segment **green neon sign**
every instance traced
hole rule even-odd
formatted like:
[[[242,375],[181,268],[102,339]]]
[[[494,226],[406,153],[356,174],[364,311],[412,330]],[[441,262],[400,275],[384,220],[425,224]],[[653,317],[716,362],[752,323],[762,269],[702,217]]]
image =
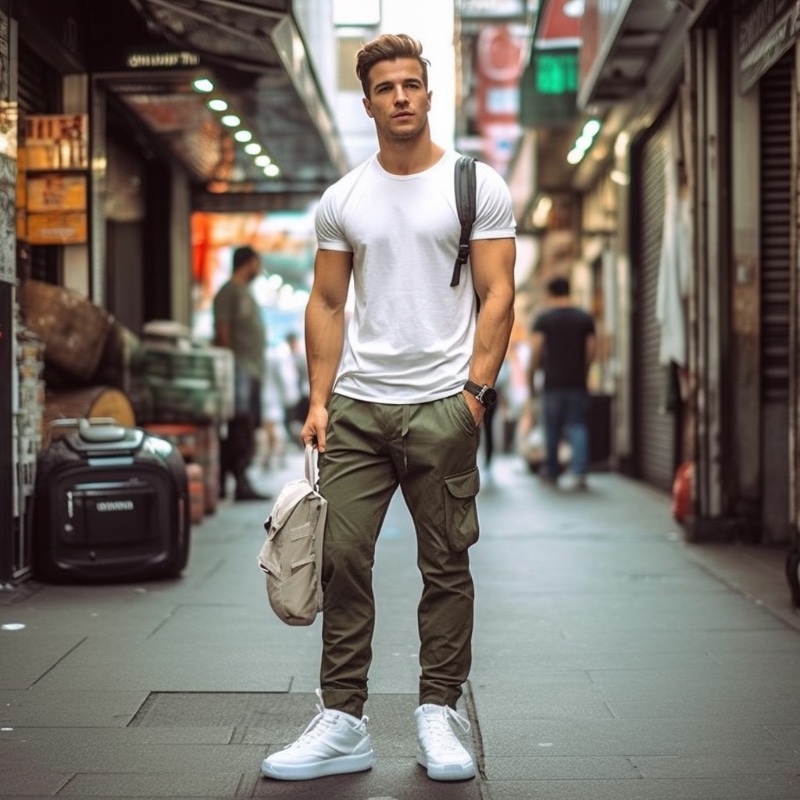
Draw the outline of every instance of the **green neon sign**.
[[[577,51],[571,52],[536,52],[535,91],[540,94],[557,95],[578,92],[578,60]]]

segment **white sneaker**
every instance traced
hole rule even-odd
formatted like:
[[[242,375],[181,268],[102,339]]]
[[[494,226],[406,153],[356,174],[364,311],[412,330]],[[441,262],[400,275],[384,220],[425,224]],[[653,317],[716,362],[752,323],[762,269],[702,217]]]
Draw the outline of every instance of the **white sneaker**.
[[[433,780],[450,781],[469,779],[475,777],[475,768],[472,758],[456,736],[450,724],[451,719],[466,733],[470,727],[469,722],[448,706],[429,704],[422,704],[415,712],[419,748],[416,761],[427,769],[428,776]]]
[[[317,690],[319,701],[317,705],[318,713],[297,740],[283,749],[269,756],[262,762],[261,773],[266,777],[282,780],[305,780],[331,775],[357,772],[371,769],[374,760],[370,737],[366,729],[367,717],[358,718],[345,712],[324,707],[321,692]]]

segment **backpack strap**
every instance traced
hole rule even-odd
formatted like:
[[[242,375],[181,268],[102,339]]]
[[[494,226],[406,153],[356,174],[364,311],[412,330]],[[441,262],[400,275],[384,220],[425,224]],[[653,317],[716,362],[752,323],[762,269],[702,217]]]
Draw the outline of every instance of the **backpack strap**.
[[[461,227],[461,233],[458,252],[455,263],[450,286],[454,287],[458,285],[460,281],[461,268],[467,261],[469,257],[469,243],[472,229],[476,214],[476,175],[475,158],[463,156],[458,159],[455,169],[455,194],[458,216]]]

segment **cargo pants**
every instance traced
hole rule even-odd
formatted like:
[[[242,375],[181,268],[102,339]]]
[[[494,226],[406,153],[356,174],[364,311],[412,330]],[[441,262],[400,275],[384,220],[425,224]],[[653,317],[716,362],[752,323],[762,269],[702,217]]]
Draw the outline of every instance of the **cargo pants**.
[[[328,501],[322,572],[324,594],[321,684],[324,705],[361,717],[366,698],[375,618],[372,572],[377,540],[393,494],[399,485],[414,522],[417,541],[417,563],[424,583],[418,609],[420,652],[419,702],[455,706],[471,667],[474,591],[469,565],[468,549],[480,535],[476,501],[479,485],[477,464],[478,430],[465,398],[460,394],[424,404],[397,405],[362,402],[335,394],[330,401],[326,448],[319,458],[319,491]]]

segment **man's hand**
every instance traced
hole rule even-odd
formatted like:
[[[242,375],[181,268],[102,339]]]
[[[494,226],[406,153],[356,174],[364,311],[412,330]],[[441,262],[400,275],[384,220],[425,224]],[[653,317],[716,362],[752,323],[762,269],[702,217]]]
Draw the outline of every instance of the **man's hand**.
[[[328,419],[327,409],[323,406],[312,406],[309,410],[309,412],[300,434],[303,445],[310,444],[320,452],[324,452],[326,447],[326,431]]]
[[[486,408],[477,400],[473,394],[468,391],[464,390],[463,393],[469,408],[473,416],[476,428],[480,426],[486,411]]]

